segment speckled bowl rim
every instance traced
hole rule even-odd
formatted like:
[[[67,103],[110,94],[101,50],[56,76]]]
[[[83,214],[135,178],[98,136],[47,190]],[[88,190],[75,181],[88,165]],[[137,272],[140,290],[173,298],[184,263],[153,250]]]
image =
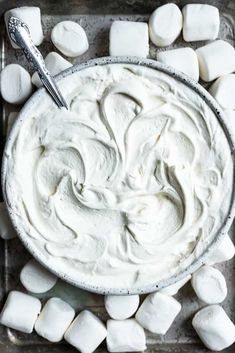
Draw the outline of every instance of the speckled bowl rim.
[[[98,65],[117,64],[133,64],[148,67],[162,72],[167,74],[186,85],[194,91],[204,100],[214,113],[218,119],[225,133],[231,149],[231,153],[233,160],[233,187],[230,206],[228,216],[222,224],[220,229],[215,235],[212,241],[201,255],[197,258],[185,269],[168,278],[162,280],[155,283],[151,283],[142,287],[126,288],[109,288],[90,284],[71,277],[68,273],[65,273],[57,269],[56,266],[50,265],[43,259],[43,255],[34,243],[30,241],[29,237],[24,230],[20,228],[10,207],[6,195],[5,187],[7,164],[8,159],[6,152],[9,148],[14,140],[14,136],[17,132],[23,120],[25,114],[31,106],[38,102],[41,96],[45,93],[45,89],[41,88],[34,93],[32,97],[28,100],[18,115],[15,123],[12,128],[6,143],[2,161],[1,179],[3,194],[7,209],[15,229],[24,245],[34,258],[46,268],[60,278],[71,284],[84,290],[100,294],[108,294],[125,295],[142,294],[157,291],[174,283],[197,270],[205,261],[207,257],[218,245],[228,231],[232,223],[235,212],[235,202],[234,191],[235,178],[234,145],[231,136],[230,128],[226,124],[226,118],[221,108],[209,93],[199,84],[180,72],[172,68],[154,60],[138,58],[139,57],[100,57],[71,67],[56,76],[56,80],[59,80],[81,70]]]

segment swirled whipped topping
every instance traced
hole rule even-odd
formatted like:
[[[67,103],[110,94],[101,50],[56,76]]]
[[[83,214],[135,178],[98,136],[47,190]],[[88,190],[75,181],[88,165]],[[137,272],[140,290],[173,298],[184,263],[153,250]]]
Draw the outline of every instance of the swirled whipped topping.
[[[175,274],[194,260],[212,240],[228,213],[231,198],[233,169],[230,149],[224,133],[213,112],[197,93],[167,74],[142,66],[118,64],[112,64],[83,69],[61,80],[59,86],[69,104],[70,110],[59,110],[46,94],[25,112],[25,117],[11,135],[12,140],[6,152],[8,158],[6,182],[5,186],[8,203],[20,228],[24,231],[28,242],[39,252],[42,259],[53,268],[75,280],[97,286],[117,288],[132,288],[147,285]]]

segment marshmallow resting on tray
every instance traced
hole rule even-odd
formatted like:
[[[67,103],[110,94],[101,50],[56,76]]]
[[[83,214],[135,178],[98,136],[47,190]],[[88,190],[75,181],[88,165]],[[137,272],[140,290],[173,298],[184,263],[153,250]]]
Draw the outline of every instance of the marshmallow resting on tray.
[[[232,345],[235,341],[235,326],[226,313],[223,308],[218,305],[212,305],[204,308],[197,312],[193,319],[192,324],[197,333],[207,348],[213,351],[220,351]]]
[[[147,296],[146,298],[138,310],[135,316],[137,321],[139,322],[141,326],[153,333],[160,334],[165,334],[168,330],[172,324],[174,320],[179,313],[181,309],[181,304],[174,298],[162,293],[156,292]]]
[[[215,98],[222,108],[227,109],[235,109],[235,99],[234,95],[235,89],[235,74],[227,74],[217,79],[211,86],[209,90],[210,94]]]
[[[88,310],[84,310],[77,316],[68,329],[65,334],[64,337],[67,342],[76,348],[83,353],[92,353],[102,342],[106,337],[107,333],[106,328],[102,321],[98,317]]]
[[[108,320],[107,323],[107,339],[106,337],[107,348],[109,352],[131,352],[144,351],[146,348],[146,339],[144,330],[135,319],[128,319],[126,320]]]
[[[36,261],[37,260],[31,259],[22,269],[20,275],[20,280],[23,286],[29,291],[33,293],[43,293],[48,291],[52,288],[53,288],[57,281],[57,277],[55,275],[48,271]]]
[[[192,48],[186,47],[188,48],[180,48],[171,50],[163,51],[157,53],[157,60],[178,70],[182,72],[190,77],[196,81],[198,81],[199,77],[199,68],[197,56],[195,52]]]
[[[167,46],[173,43],[179,35],[182,29],[183,21],[182,14],[178,6],[172,3],[170,3],[159,7],[154,11],[150,17],[149,22],[149,32],[151,41],[157,46],[162,47]]]
[[[5,20],[6,27],[8,30],[8,22],[11,16],[13,16],[18,18],[25,23],[26,23],[29,29],[31,37],[35,45],[37,46],[41,44],[43,40],[43,34],[41,20],[41,11],[39,7],[30,7],[24,6],[26,7],[18,7],[10,10],[6,12],[4,16]],[[16,49],[16,48],[20,48],[12,41],[11,42],[12,46]]]
[[[147,58],[149,51],[149,40],[148,27],[147,23],[140,22],[122,21],[114,21],[111,26],[109,36],[109,52],[111,56],[135,56]]]
[[[220,19],[219,12],[217,8],[213,6],[205,4],[188,4],[182,9],[183,17],[183,39],[188,42],[194,41],[209,40],[215,40],[218,36],[220,24]]]
[[[199,48],[196,51],[199,63],[199,68],[200,78],[206,82],[209,82],[221,76],[235,71],[235,51],[232,45],[225,41],[221,40],[217,40],[213,42]]]
[[[139,303],[139,295],[119,295],[121,296],[115,295],[106,295],[104,299],[105,308],[109,315],[112,319],[121,320],[127,319],[128,318],[132,316],[136,311],[138,307]]]
[[[63,58],[62,56],[55,52],[50,52],[45,58],[45,63],[46,67],[50,73],[54,76],[58,74],[64,70],[72,66],[73,66],[70,62]],[[42,83],[37,72],[35,72],[32,76],[32,83],[38,87],[42,87]]]
[[[231,239],[227,233],[219,245],[208,257],[205,262],[207,265],[211,265],[227,261],[233,258],[235,254],[235,247]],[[233,112],[234,128],[235,126],[235,111],[231,111]],[[225,113],[226,115],[226,110]]]
[[[9,294],[4,306],[0,315],[0,323],[8,327],[25,333],[31,333],[33,330],[33,328],[41,309],[41,304],[40,300],[27,294],[16,291],[11,291]]]
[[[73,21],[63,21],[56,24],[51,33],[51,39],[56,48],[63,53],[66,57],[75,57],[79,56],[83,54],[89,49],[89,45],[85,30],[77,23]]]
[[[17,236],[16,232],[13,227],[7,211],[6,209],[5,202],[0,202],[0,237],[6,240],[14,238]]]
[[[36,332],[41,336],[48,340],[52,342],[58,342],[62,339],[64,334],[68,328],[72,321],[75,315],[74,309],[68,304],[59,298],[54,297],[49,299],[46,303],[41,312],[36,322],[35,327]]]
[[[221,272],[217,269],[210,266],[203,266],[192,274],[191,284],[198,298],[208,304],[215,304],[220,303],[226,298],[227,294],[227,287],[225,279]]]
[[[173,284],[160,290],[159,289],[159,293],[161,293],[172,296],[176,295],[181,288],[191,279],[191,275],[187,275],[187,276]]]
[[[31,95],[33,86],[32,86],[30,74],[21,66],[17,64],[10,64],[5,67],[1,72],[0,79],[0,89],[3,99],[9,103],[14,104],[21,104],[25,102],[29,97]]]

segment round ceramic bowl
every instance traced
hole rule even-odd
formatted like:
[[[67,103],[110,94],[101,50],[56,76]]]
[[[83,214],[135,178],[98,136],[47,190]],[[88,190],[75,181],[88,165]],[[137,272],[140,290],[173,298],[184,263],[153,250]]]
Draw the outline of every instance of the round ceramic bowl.
[[[85,282],[71,277],[69,273],[64,273],[60,271],[54,266],[49,266],[46,260],[40,250],[30,239],[23,229],[17,224],[15,216],[8,204],[8,200],[6,200],[5,184],[6,180],[6,173],[8,160],[6,152],[12,144],[13,138],[20,128],[22,121],[30,109],[39,102],[46,93],[45,89],[41,88],[28,100],[19,114],[6,143],[5,152],[3,156],[2,169],[2,185],[3,193],[11,220],[21,240],[32,255],[44,266],[59,277],[73,285],[81,288],[85,290],[101,294],[114,294],[118,295],[133,294],[139,294],[152,292],[168,286],[183,278],[187,275],[193,272],[203,264],[209,253],[213,251],[228,231],[232,222],[235,209],[234,194],[234,188],[232,194],[231,203],[228,216],[211,242],[204,252],[182,271],[170,277],[155,283],[150,283],[144,287],[140,288],[108,288],[100,286],[95,286]],[[229,129],[226,125],[226,119],[220,107],[207,91],[199,84],[195,82],[188,77],[181,73],[156,61],[146,59],[142,59],[134,57],[104,57],[91,60],[82,64],[76,65],[64,71],[55,77],[57,81],[76,72],[92,66],[101,65],[121,63],[126,64],[132,64],[144,66],[163,72],[169,75],[189,87],[201,97],[211,109],[218,119],[225,133],[231,149],[231,153],[233,157],[233,167],[234,165],[234,147]]]

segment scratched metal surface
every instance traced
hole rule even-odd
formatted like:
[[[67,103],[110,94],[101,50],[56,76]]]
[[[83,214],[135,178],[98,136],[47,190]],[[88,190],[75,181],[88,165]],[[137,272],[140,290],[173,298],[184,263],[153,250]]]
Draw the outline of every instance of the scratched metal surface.
[[[50,41],[50,33],[53,26],[61,20],[71,19],[81,24],[86,30],[90,45],[89,51],[82,56],[72,61],[74,63],[79,63],[91,58],[108,55],[108,36],[110,25],[114,19],[127,19],[137,21],[147,21],[150,13],[158,6],[167,1],[141,0],[118,0],[114,1],[106,0],[69,0],[65,1],[55,0],[24,1],[18,0],[0,0],[0,25],[1,35],[0,62],[1,68],[10,63],[19,63],[30,70],[22,52],[13,50],[9,43],[5,33],[2,14],[9,8],[24,5],[40,5],[42,12],[42,19],[45,39],[40,49],[44,55],[55,49]],[[154,352],[169,353],[198,353],[209,352],[200,342],[191,326],[192,315],[204,305],[194,295],[190,285],[186,285],[176,298],[183,304],[181,313],[165,336],[147,334],[148,353]],[[17,238],[7,241],[0,240],[0,298],[2,306],[8,292],[13,289],[24,290],[19,281],[19,273],[22,267],[31,257]],[[63,342],[59,344],[51,344],[34,334],[29,335],[20,333],[0,326],[0,353],[24,353],[28,352],[43,353],[51,353],[76,352],[74,348]],[[70,303],[78,311],[85,308],[89,308],[104,320],[108,317],[103,307],[103,300],[102,296],[89,293],[73,287],[59,280],[56,286],[48,293],[38,296],[43,302],[51,296],[58,296]],[[235,19],[235,0],[193,1],[194,2],[204,2],[218,6],[221,14],[221,27],[219,37],[226,40],[235,45],[234,23]],[[219,266],[226,278],[228,287],[228,296],[222,305],[231,318],[235,323],[235,259]],[[8,111],[15,111],[16,107],[9,106],[0,101],[0,149],[1,153],[4,146]],[[172,47],[189,46],[180,37]],[[150,57],[155,59],[157,50],[152,44],[150,50]],[[227,353],[234,353],[235,345],[223,351]],[[173,1],[181,6],[190,1]],[[106,352],[105,344],[98,349],[99,352]],[[205,44],[201,42],[192,44],[194,48]],[[235,241],[235,233],[231,229],[230,234]]]

